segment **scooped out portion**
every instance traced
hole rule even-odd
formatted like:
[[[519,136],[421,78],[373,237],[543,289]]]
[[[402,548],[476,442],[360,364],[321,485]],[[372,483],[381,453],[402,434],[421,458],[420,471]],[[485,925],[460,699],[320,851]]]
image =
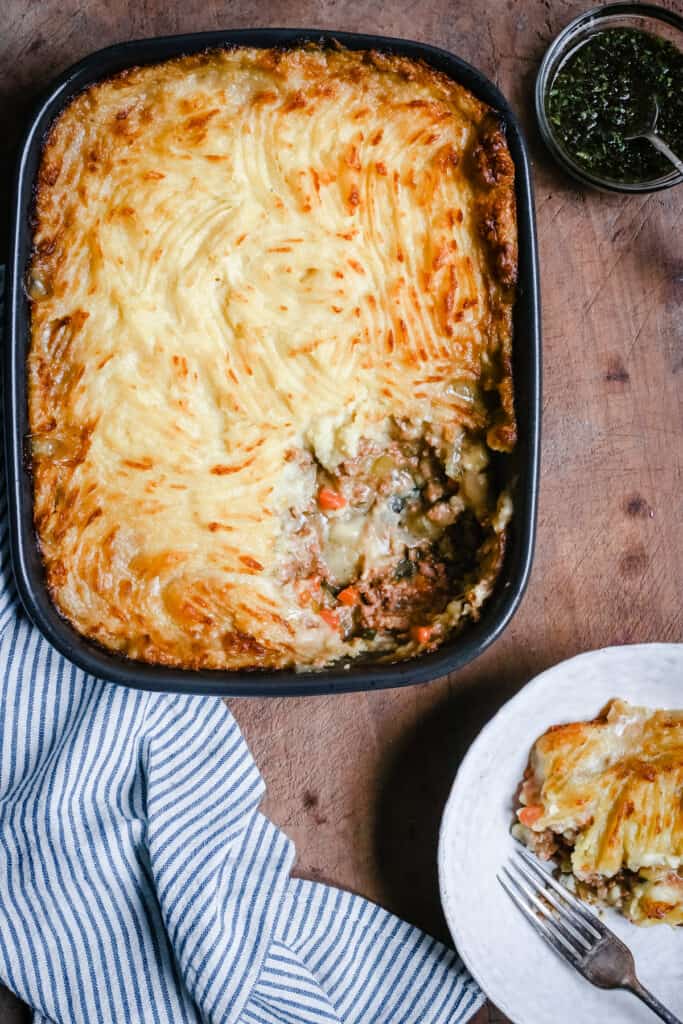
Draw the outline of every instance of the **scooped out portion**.
[[[310,450],[291,450],[287,457],[313,482],[311,498],[304,506],[290,508],[281,539],[281,582],[294,587],[299,605],[318,615],[345,645],[394,658],[425,648],[436,647],[460,621],[476,618],[500,571],[505,548],[505,532],[513,507],[508,493],[497,494],[492,484],[489,449],[461,429],[437,432],[427,427],[392,421],[384,443],[361,439],[356,457],[343,459],[333,470],[321,465]]]

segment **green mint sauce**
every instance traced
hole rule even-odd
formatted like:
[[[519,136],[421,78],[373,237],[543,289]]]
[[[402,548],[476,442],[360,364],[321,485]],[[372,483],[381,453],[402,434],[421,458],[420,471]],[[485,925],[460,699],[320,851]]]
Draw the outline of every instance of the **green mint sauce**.
[[[683,53],[672,43],[640,30],[615,28],[598,31],[571,53],[555,76],[546,99],[546,112],[560,143],[578,164],[597,176],[630,183],[653,180],[671,173],[672,165],[645,139],[626,140],[646,96],[654,94],[660,106],[656,132],[669,144],[676,154],[683,157]],[[642,125],[642,116],[636,119]]]

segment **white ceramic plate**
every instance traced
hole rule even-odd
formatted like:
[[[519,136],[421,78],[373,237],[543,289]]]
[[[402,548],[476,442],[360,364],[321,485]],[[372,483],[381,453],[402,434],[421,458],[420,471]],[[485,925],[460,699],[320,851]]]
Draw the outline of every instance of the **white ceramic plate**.
[[[487,995],[515,1024],[654,1024],[654,1015],[628,992],[596,990],[563,962],[534,931],[497,882],[496,873],[515,844],[509,833],[513,812],[513,797],[534,740],[552,724],[592,718],[613,696],[654,708],[683,708],[683,645],[652,644],[612,648],[581,655],[542,673],[510,700],[480,733],[461,764],[442,819],[439,848],[440,897],[457,950]],[[631,947],[640,979],[675,1013],[683,1019],[683,930],[663,925],[638,929],[612,911],[605,912],[604,921]]]

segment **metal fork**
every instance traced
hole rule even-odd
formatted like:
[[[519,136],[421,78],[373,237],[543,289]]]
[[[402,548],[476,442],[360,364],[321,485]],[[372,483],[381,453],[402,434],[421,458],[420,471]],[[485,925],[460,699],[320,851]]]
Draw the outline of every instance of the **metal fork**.
[[[540,866],[533,856],[520,847],[507,866],[502,867],[497,877],[501,885],[535,930],[588,981],[601,988],[608,989],[621,988],[629,991],[638,997],[659,1017],[668,1024],[683,1024],[680,1020],[640,983],[636,975],[633,957],[626,945],[562,885]]]

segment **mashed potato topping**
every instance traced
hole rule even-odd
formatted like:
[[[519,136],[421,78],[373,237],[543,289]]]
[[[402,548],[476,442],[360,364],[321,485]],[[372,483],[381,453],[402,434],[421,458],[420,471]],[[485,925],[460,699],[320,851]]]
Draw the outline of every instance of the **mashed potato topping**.
[[[553,726],[534,743],[520,794],[520,805],[514,830],[517,837],[546,860],[556,856],[565,881],[586,900],[616,907],[634,923],[683,925],[683,711],[648,710],[614,698],[595,720]]]
[[[516,269],[514,170],[498,119],[469,92],[426,66],[400,57],[307,47],[284,51],[235,48],[130,70],[90,88],[67,106],[46,140],[37,188],[29,384],[36,522],[51,594],[60,611],[84,634],[133,658],[188,667],[310,666],[364,653],[399,658],[439,643],[486,600],[501,564],[510,503],[490,475],[492,452],[509,452],[515,441],[511,370],[511,317]]]

